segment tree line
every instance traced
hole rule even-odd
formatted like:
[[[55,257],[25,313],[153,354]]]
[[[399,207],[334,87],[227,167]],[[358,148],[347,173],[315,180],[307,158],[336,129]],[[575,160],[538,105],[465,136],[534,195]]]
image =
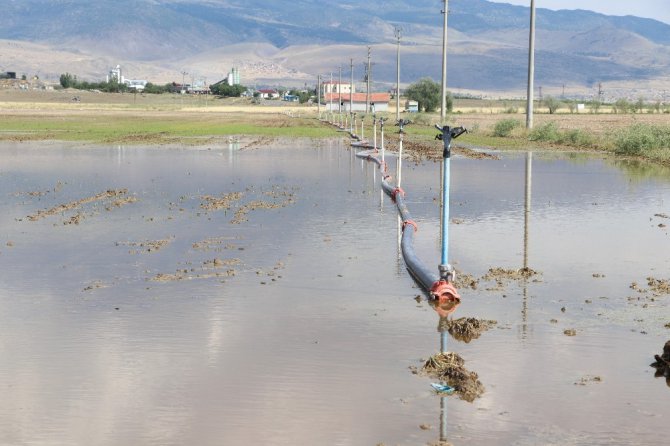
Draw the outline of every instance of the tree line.
[[[77,76],[69,73],[60,74],[60,84],[62,88],[72,88],[82,90],[96,90],[113,93],[121,93],[128,92],[134,89],[114,78],[109,81],[96,82],[80,81]],[[240,97],[248,88],[241,85],[235,85],[229,86],[226,79],[210,86],[210,93],[224,97]],[[182,91],[182,85],[173,82],[162,85],[155,84],[148,82],[142,92],[152,94],[175,93]]]

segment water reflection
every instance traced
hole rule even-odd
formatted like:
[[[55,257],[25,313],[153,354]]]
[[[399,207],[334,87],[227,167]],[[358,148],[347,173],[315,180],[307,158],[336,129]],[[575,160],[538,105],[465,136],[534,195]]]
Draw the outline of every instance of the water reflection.
[[[532,172],[533,152],[527,152],[526,156],[525,179],[524,220],[523,253],[523,270],[529,271],[529,245],[530,223],[532,188]],[[524,274],[523,278],[522,321],[522,336],[524,339],[527,335],[528,325],[528,283],[529,277]]]
[[[402,235],[395,209],[388,201],[381,212],[372,174],[361,169],[352,152],[338,141],[245,150],[225,144],[215,150],[114,147],[78,149],[10,145],[2,151],[0,209],[0,378],[0,436],[6,444],[92,444],[104,436],[106,444],[423,444],[437,439],[438,433],[417,428],[424,423],[437,424],[437,402],[424,381],[406,372],[435,342],[436,327],[450,309],[413,306],[414,282],[405,269],[393,235]],[[463,439],[474,444],[665,444],[667,401],[661,398],[649,357],[667,340],[668,298],[630,289],[633,280],[644,286],[646,277],[667,278],[669,237],[654,214],[670,214],[670,186],[656,178],[632,183],[626,171],[603,159],[509,155],[498,161],[459,159],[453,178],[454,216],[462,221],[451,228],[459,267],[478,278],[493,266],[528,266],[543,272],[542,282],[482,284],[462,301],[470,314],[499,321],[499,327],[474,342],[450,344],[486,382],[487,392],[473,402],[440,398],[440,439]],[[415,239],[417,255],[428,262],[439,257],[439,217],[435,204],[438,164],[426,163],[404,170],[402,179],[411,191],[410,209],[422,226]],[[91,204],[31,223],[26,216],[106,190],[126,188],[137,201],[120,207]],[[204,211],[202,196],[218,196],[243,191],[245,196],[228,211]],[[280,190],[295,193],[295,202],[279,209],[246,208]],[[211,265],[236,257],[235,275],[202,277]],[[152,277],[185,269],[183,280],[159,282]],[[167,239],[162,249],[150,252],[128,247]],[[248,210],[246,223],[231,224],[234,212]],[[73,211],[85,215],[79,225],[65,225]],[[531,183],[524,211],[524,165]],[[602,381],[581,381],[587,376],[602,376]],[[441,351],[443,330],[437,329]],[[563,335],[571,327],[578,336]]]

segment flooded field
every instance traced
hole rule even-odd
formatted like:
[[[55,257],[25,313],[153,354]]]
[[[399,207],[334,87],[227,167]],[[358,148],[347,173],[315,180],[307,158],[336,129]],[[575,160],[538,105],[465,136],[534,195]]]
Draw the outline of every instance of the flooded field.
[[[454,316],[497,321],[478,338],[465,342],[449,336],[447,344],[479,378],[484,392],[470,401],[454,395],[441,399],[420,367],[440,349],[440,332],[445,326],[406,271],[398,251],[398,225],[394,205],[382,195],[373,165],[357,159],[344,140],[256,145],[236,144],[195,148],[68,147],[58,143],[2,144],[0,158],[0,445],[415,445],[432,444],[475,445],[665,445],[670,421],[670,383],[650,366],[670,338],[670,170],[656,166],[604,159],[584,154],[502,154],[498,160],[455,158],[452,162],[452,217],[450,254],[459,273],[462,304]],[[402,174],[407,203],[419,227],[415,250],[427,264],[439,262],[439,163],[407,163]],[[525,266],[538,273],[529,277],[515,273]]]

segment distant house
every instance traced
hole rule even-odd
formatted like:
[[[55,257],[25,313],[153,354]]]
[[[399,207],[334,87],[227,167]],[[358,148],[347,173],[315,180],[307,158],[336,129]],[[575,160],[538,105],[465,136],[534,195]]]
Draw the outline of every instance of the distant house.
[[[298,95],[285,94],[283,98],[284,101],[291,102],[299,102],[300,99]]]
[[[355,92],[355,87],[348,83],[336,81],[325,81],[321,83],[321,94],[323,98],[327,94],[332,93],[337,94],[341,93],[343,95],[348,94],[351,92]]]
[[[331,110],[331,103],[333,111],[339,111],[340,109],[344,112],[366,112],[370,113],[379,112],[385,112],[389,110],[390,93],[369,93],[370,109],[366,111],[367,97],[367,93],[353,93],[351,94],[329,93],[324,96],[324,100],[327,110]]]
[[[1,73],[0,74],[0,79],[16,79],[16,72],[3,72]]]
[[[124,79],[124,83],[131,89],[135,89],[137,91],[143,91],[148,82],[147,80],[142,80]]]
[[[260,89],[259,91],[258,89],[259,96],[264,99],[276,99],[280,97],[280,93],[276,90],[270,89]]]
[[[407,112],[414,113],[418,113],[419,111],[419,105],[417,101],[411,100],[407,100],[405,104],[405,111]]]

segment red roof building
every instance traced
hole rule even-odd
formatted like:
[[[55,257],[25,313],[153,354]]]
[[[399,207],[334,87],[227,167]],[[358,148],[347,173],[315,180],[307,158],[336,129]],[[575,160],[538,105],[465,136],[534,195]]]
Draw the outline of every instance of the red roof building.
[[[332,110],[347,112],[351,111],[356,112],[366,112],[367,94],[365,93],[342,94],[336,93],[326,93],[323,98],[327,109],[331,110],[331,99],[332,101]],[[369,93],[370,109],[368,112],[383,112],[388,111],[390,97],[390,93]],[[350,98],[353,103],[350,105]]]

